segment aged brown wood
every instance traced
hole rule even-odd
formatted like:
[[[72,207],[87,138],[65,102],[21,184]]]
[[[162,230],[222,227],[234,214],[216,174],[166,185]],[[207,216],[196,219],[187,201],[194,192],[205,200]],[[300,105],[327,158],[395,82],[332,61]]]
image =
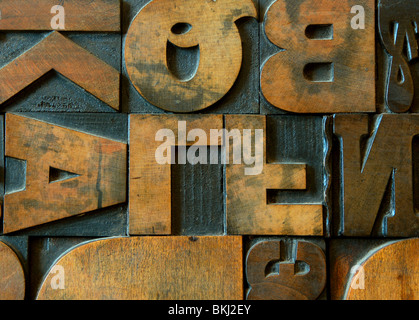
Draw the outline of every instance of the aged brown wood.
[[[53,69],[78,85],[113,108],[119,111],[119,89],[120,81],[119,72],[58,32],[53,32],[39,43],[5,66],[0,71],[0,103],[4,102],[15,95],[45,74]]]
[[[386,66],[387,74],[385,88],[385,101],[390,110],[394,112],[406,112],[411,108],[415,92],[415,87],[410,68],[409,63],[418,57],[418,43],[415,33],[419,33],[417,28],[419,21],[419,8],[416,0],[406,0],[402,2],[397,2],[390,0],[380,0],[378,6],[378,25],[381,43],[390,57]]]
[[[98,209],[126,201],[127,148],[126,144],[68,129],[14,114],[6,114],[6,133],[5,152],[6,156],[26,161],[26,186],[25,190],[5,195],[4,204],[4,232],[7,233]],[[79,175],[65,180],[55,179],[54,174],[60,170]]]
[[[412,155],[413,137],[419,134],[419,115],[396,115],[386,114],[374,116],[370,118],[366,115],[336,115],[334,121],[334,132],[338,139],[340,146],[336,151],[338,160],[334,164],[334,168],[343,168],[343,172],[336,170],[334,174],[341,177],[334,186],[335,193],[334,198],[335,204],[335,234],[350,236],[379,236],[406,237],[419,235],[419,224],[417,194],[415,190],[417,182],[413,175],[413,170],[418,171]]]
[[[20,0],[2,0],[0,6],[1,13],[0,26],[0,30],[52,30],[51,21],[56,14],[54,10],[51,14],[53,6],[60,5],[64,8],[65,15],[64,31],[120,31],[120,0],[97,0],[93,2],[90,0],[68,0],[64,1],[50,0],[38,0],[34,1]]]
[[[261,86],[263,94],[268,101],[278,108],[292,112],[303,113],[371,112],[375,111],[375,0],[361,0],[355,3],[365,9],[365,29],[351,29],[351,19],[356,15],[351,13],[351,8],[356,4],[349,0],[336,1],[332,0],[286,0],[275,2],[268,10],[265,31],[268,37],[276,46],[286,49],[268,59],[264,66],[261,77]]]
[[[346,298],[349,300],[418,300],[419,296],[419,261],[418,257],[419,247],[419,239],[410,239],[401,241],[388,245],[369,256],[361,263],[363,270],[361,275],[357,274],[350,280],[350,284]],[[363,285],[363,289],[357,287],[360,283],[360,281],[364,281]],[[365,279],[360,280],[360,276]]]
[[[13,250],[7,245],[4,242],[0,241],[0,300],[23,300],[25,296],[25,275],[21,264],[19,259]]]
[[[156,106],[169,111],[178,112],[189,112],[201,110],[213,104],[224,96],[233,85],[239,73],[242,61],[242,48],[240,35],[234,21],[244,17],[257,17],[256,8],[251,0],[196,1],[192,0],[154,0],[145,6],[134,19],[127,34],[125,45],[125,58],[128,74],[133,84],[145,99]],[[169,47],[188,49],[198,48],[199,54],[197,70],[181,80],[170,69],[168,51]]]
[[[252,300],[313,300],[319,297],[326,285],[326,259],[323,250],[315,244],[309,242],[301,241],[297,241],[297,253],[292,261],[281,261],[282,250],[281,249],[280,241],[263,241],[257,243],[251,247],[247,255],[246,262],[246,274],[250,289],[248,293],[247,299]],[[297,261],[300,265],[303,263],[309,265],[304,268],[298,269]]]
[[[194,129],[202,129],[209,139],[199,145],[219,145],[221,141],[213,143],[209,140],[211,129],[219,130],[223,128],[223,119],[221,115],[211,115],[207,116],[193,115],[130,115],[130,163],[129,186],[129,224],[130,234],[171,234],[171,185],[170,164],[159,164],[156,159],[156,150],[164,142],[156,140],[156,135],[160,129],[168,129],[172,130],[176,139],[176,145],[182,145],[178,131],[179,122],[186,121],[186,134]],[[196,141],[187,141],[185,136],[186,145],[192,145]]]
[[[120,299],[129,300],[133,299],[146,300],[192,299],[219,300],[229,299],[237,300],[243,298],[242,241],[241,237],[160,237],[148,237],[114,238],[91,242],[73,249],[57,261],[55,265],[60,265],[65,272],[65,289],[59,290],[53,290],[50,284],[54,274],[49,272],[40,288],[37,299],[89,299]]]
[[[246,175],[244,170],[248,166],[243,163],[234,165],[232,157],[234,145],[229,142],[229,153],[230,157],[226,167],[227,209],[227,229],[229,234],[278,235],[323,235],[323,213],[321,204],[268,204],[267,195],[267,189],[276,189],[299,190],[306,189],[306,168],[305,164],[275,163],[266,163],[266,120],[265,116],[233,115],[226,115],[225,120],[227,133],[238,128],[242,133],[244,129],[252,129],[252,141],[255,141],[255,130],[260,129],[264,131],[263,140],[255,143],[263,146],[263,168],[262,173],[255,175]]]

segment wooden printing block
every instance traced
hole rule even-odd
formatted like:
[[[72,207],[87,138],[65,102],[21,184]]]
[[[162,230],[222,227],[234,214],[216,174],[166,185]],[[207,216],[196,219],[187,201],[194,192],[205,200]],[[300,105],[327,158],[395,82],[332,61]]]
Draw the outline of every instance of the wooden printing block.
[[[262,69],[261,78],[261,87],[264,98],[261,99],[261,108],[263,113],[279,113],[285,111],[301,113],[375,112],[375,0],[344,0],[337,2],[333,0],[278,0],[270,6],[264,20],[264,31],[266,35],[261,36]],[[360,25],[360,13],[364,19],[364,26]],[[277,47],[274,51],[266,38]]]
[[[61,116],[62,123],[58,125],[53,123],[61,115],[42,114],[28,115],[6,114],[6,135],[5,150],[6,162],[10,160],[10,167],[6,171],[6,193],[4,201],[3,232],[8,233],[71,217],[124,203],[126,199],[127,145],[123,142],[86,133],[86,128],[93,127],[96,134],[108,131],[112,132],[126,128],[127,116],[119,115],[85,116],[84,126],[80,120],[80,115]],[[115,215],[106,214],[105,219],[112,217],[125,220],[126,227],[126,213],[117,211]],[[17,167],[22,169],[22,175],[15,174]],[[74,124],[72,129],[67,128],[65,123]],[[108,228],[109,221],[104,221],[103,227]],[[114,235],[115,229],[111,228],[107,232]],[[70,226],[74,227],[77,223],[71,222]],[[32,117],[38,117],[42,120],[36,120]],[[115,227],[122,226],[120,222]],[[101,130],[94,129],[102,126]],[[95,235],[97,231],[90,231]],[[20,181],[14,181],[13,177]],[[85,228],[90,226],[86,223]]]
[[[165,237],[154,236],[149,237],[112,238],[88,242],[69,251],[58,259],[47,274],[38,291],[37,299],[46,300],[56,299],[61,300],[95,300],[99,299],[128,300],[189,300],[193,299],[202,300],[239,300],[243,298],[243,279],[242,238],[226,236],[216,237]],[[59,281],[65,281],[65,286],[60,290],[55,290],[50,286],[53,281],[59,286]],[[56,266],[60,266],[56,274]],[[61,274],[61,278],[56,277]]]
[[[419,293],[419,262],[417,255],[419,248],[419,239],[413,238],[404,240],[397,239],[393,240],[359,239],[332,239],[330,246],[330,271],[331,299],[337,300],[417,300]]]
[[[225,120],[227,133],[226,141],[232,139],[233,143],[226,146],[228,160],[226,168],[227,206],[227,234],[258,235],[313,235],[322,236],[324,232],[322,192],[317,197],[318,205],[300,196],[300,203],[288,203],[287,198],[281,204],[268,202],[268,190],[298,190],[302,191],[307,189],[307,174],[308,168],[306,163],[285,161],[281,163],[268,163],[266,154],[269,147],[266,143],[267,131],[266,118],[262,116],[227,115]],[[258,150],[246,150],[258,155],[261,163],[260,170],[254,174],[247,173],[251,168],[243,162],[239,164],[234,161],[235,146],[242,141],[245,130],[250,130],[251,139]],[[257,130],[263,134],[256,135]],[[316,134],[322,134],[322,130]],[[243,147],[243,157],[245,152]]]
[[[258,95],[259,89],[259,39],[258,24],[256,20],[257,14],[257,1],[248,0],[242,1],[235,0],[198,2],[191,0],[173,0],[136,1],[123,1],[123,17],[124,59],[122,75],[122,109],[127,112],[144,113],[161,113],[167,111],[182,113],[200,111],[207,113],[259,113]]]
[[[249,241],[246,257],[246,279],[249,286],[247,292],[247,300],[306,300],[325,299],[325,294],[326,280],[327,276],[326,267],[325,244],[323,240],[295,238],[254,238]]]
[[[336,115],[334,119],[333,164],[333,177],[332,188],[333,192],[334,234],[339,236],[378,237],[410,237],[419,235],[418,198],[417,188],[419,176],[418,165],[419,145],[416,137],[419,132],[419,117],[413,114],[407,115],[381,114],[376,116],[360,115]]]
[[[23,300],[25,296],[25,273],[19,258],[16,254],[13,249],[9,247],[6,243],[0,240],[0,300]]]

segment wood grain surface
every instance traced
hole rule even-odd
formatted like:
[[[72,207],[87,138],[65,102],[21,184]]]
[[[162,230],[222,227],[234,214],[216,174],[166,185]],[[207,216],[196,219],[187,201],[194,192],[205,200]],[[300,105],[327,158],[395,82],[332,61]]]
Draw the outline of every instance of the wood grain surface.
[[[261,76],[261,86],[264,97],[273,105],[283,110],[300,113],[375,112],[375,0],[342,0],[338,2],[333,0],[285,0],[275,2],[269,9],[266,19],[265,30],[267,36],[272,43],[284,50],[269,58],[264,65]],[[355,15],[350,12],[353,5],[361,5],[365,11],[365,29],[352,29],[351,20]]]
[[[24,190],[5,195],[4,206],[4,232],[7,233],[102,208],[126,201],[127,149],[126,144],[53,125],[48,123],[13,114],[6,114],[6,131],[5,156],[26,161],[26,186]],[[61,170],[74,174],[66,179],[54,177],[54,173]]]
[[[144,98],[154,105],[165,110],[175,112],[191,112],[201,110],[215,103],[227,93],[234,83],[240,71],[242,60],[242,47],[240,35],[235,21],[243,17],[257,17],[256,8],[251,0],[228,0],[210,1],[180,0],[156,0],[147,4],[133,20],[128,31],[125,44],[125,59],[127,71],[131,82]],[[177,76],[170,64],[171,58],[170,49],[195,49],[199,52],[195,60],[196,68],[182,77]]]
[[[156,135],[160,129],[171,129],[176,137],[176,145],[182,145],[182,139],[178,132],[180,121],[186,121],[186,135],[191,130],[199,128],[207,134],[208,140],[199,145],[211,145],[210,136],[211,129],[219,130],[223,128],[223,119],[221,115],[211,115],[207,116],[193,115],[130,115],[130,163],[129,186],[129,215],[130,234],[171,234],[171,164],[159,164],[156,159],[156,150],[164,142],[156,140]],[[186,145],[192,145],[196,141],[187,141],[185,134]],[[220,141],[214,145],[220,145]]]
[[[370,118],[366,115],[336,115],[334,122],[334,132],[338,139],[339,145],[339,161],[334,162],[334,167],[343,169],[343,172],[335,171],[336,180],[334,200],[336,204],[335,209],[335,234],[349,236],[371,236],[408,237],[417,236],[419,231],[419,224],[417,194],[416,162],[413,157],[414,143],[414,138],[419,132],[419,117],[415,115],[400,115],[382,114]]]
[[[253,245],[248,252],[246,260],[246,274],[250,289],[247,296],[247,300],[313,300],[319,297],[326,285],[326,258],[322,249],[315,244],[304,241],[298,241],[296,254],[291,261],[281,261],[281,258],[284,254],[281,249],[280,241],[262,241]],[[299,268],[303,263],[304,267]]]
[[[20,261],[18,257],[12,249],[7,245],[4,242],[0,241],[0,300],[23,300],[25,296],[25,275]]]
[[[266,163],[266,116],[225,115],[226,131],[231,133],[234,128],[239,130],[252,129],[252,141],[255,141],[255,129],[260,129],[264,131],[263,141],[252,142],[263,146],[263,170],[261,174],[255,175],[246,175],[244,169],[249,166],[243,164],[234,164],[232,157],[228,162],[226,169],[227,205],[227,229],[229,234],[278,235],[323,235],[323,213],[321,204],[268,204],[267,197],[267,189],[306,190],[306,165],[299,163]],[[229,143],[229,156],[233,155],[234,144]]]
[[[119,99],[120,77],[118,71],[61,34],[54,31],[32,48],[25,52],[7,65],[0,69],[0,82],[2,85],[0,88],[0,103],[4,102],[37,80],[51,70],[55,70],[113,108],[119,111]]]
[[[389,245],[366,257],[364,261],[360,264],[363,268],[363,288],[356,288],[360,281],[358,273],[350,280],[350,284],[346,298],[349,300],[419,300],[419,260],[417,256],[419,251],[419,238],[400,241]]]
[[[64,1],[50,0],[38,0],[34,1],[20,0],[2,0],[0,6],[1,13],[0,26],[0,30],[52,30],[51,21],[57,13],[55,11],[51,12],[53,7],[60,4],[64,9],[64,31],[102,31],[115,32],[120,31],[120,0],[68,0]]]
[[[72,249],[55,263],[63,268],[65,279],[65,289],[59,290],[53,290],[50,284],[54,273],[49,273],[40,288],[37,298],[43,300],[57,299],[94,300],[98,299],[113,300],[166,300],[170,299],[177,300],[181,299],[194,300],[238,300],[243,298],[242,237],[155,237],[113,238],[91,242]]]

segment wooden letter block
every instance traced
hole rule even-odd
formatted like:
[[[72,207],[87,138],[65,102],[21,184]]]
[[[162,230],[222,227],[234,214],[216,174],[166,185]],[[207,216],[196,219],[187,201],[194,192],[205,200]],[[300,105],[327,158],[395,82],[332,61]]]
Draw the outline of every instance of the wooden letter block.
[[[414,137],[419,134],[419,115],[395,115],[385,114],[375,116],[370,118],[366,115],[336,115],[334,121],[334,133],[337,137],[336,144],[334,168],[335,182],[334,189],[335,234],[347,236],[378,236],[401,237],[415,236],[419,234],[419,226],[417,185],[419,174],[417,166],[419,151],[417,141]]]
[[[394,112],[406,112],[414,105],[415,89],[418,90],[417,76],[419,75],[417,62],[415,70],[414,65],[418,57],[418,43],[417,39],[419,18],[419,8],[416,0],[395,1],[389,0],[380,0],[378,6],[378,15],[380,40],[388,56],[387,61],[384,66],[386,75],[385,80],[385,101],[388,108]],[[418,107],[416,98],[415,108]],[[416,76],[415,82],[412,74]]]
[[[292,246],[294,250],[290,257],[286,257],[286,241],[270,240],[268,241],[259,241],[252,245],[247,254],[246,261],[246,271],[247,281],[250,286],[247,297],[248,300],[316,300],[325,288],[326,282],[326,258],[323,250],[316,244],[304,241],[295,241],[288,243],[288,247]],[[293,251],[288,249],[288,252]]]
[[[120,0],[95,0],[94,2],[90,0],[68,0],[64,1],[50,0],[2,0],[0,6],[1,13],[0,26],[0,30],[52,30],[52,26],[51,21],[57,13],[53,8],[58,5],[62,6],[63,29],[66,31],[120,31]]]
[[[257,17],[256,8],[251,0],[196,1],[192,0],[155,0],[148,3],[133,20],[127,34],[125,45],[125,59],[127,71],[131,82],[144,98],[154,105],[165,110],[175,112],[189,112],[201,110],[215,103],[225,95],[233,85],[240,71],[242,60],[242,47],[240,35],[235,21],[243,17]],[[193,61],[186,61],[181,63],[188,63],[193,67],[187,74],[179,74],[171,59],[181,50],[195,51]]]
[[[236,129],[242,133],[246,130],[251,130],[252,140],[256,145],[263,146],[262,158],[263,168],[262,173],[255,175],[246,175],[245,169],[249,169],[245,163],[235,164],[230,158],[227,162],[226,173],[227,197],[227,228],[229,234],[276,235],[323,235],[323,219],[322,204],[268,204],[267,195],[267,189],[302,190],[307,189],[306,180],[306,165],[299,163],[266,163],[266,118],[262,116],[252,116],[226,115],[226,134],[231,135]],[[234,154],[234,143],[229,143],[227,149],[230,156]],[[263,130],[263,136],[256,140],[255,130]]]
[[[99,299],[130,300],[177,300],[181,299],[230,300],[243,299],[242,237],[159,237],[150,237],[114,238],[90,242],[74,248],[55,262],[65,271],[65,288],[61,290],[55,290],[51,288],[51,283],[54,273],[50,272],[46,277],[38,293],[37,299],[46,300],[54,299],[95,300]]]
[[[25,275],[22,266],[18,257],[12,249],[4,243],[5,242],[0,241],[0,300],[23,300],[25,296]]]
[[[185,148],[190,145],[209,146],[213,144],[209,139],[211,129],[219,131],[223,128],[223,117],[216,115],[205,116],[195,115],[130,115],[130,163],[129,186],[129,216],[130,234],[171,234],[171,162],[162,164],[158,163],[156,157],[156,152],[163,141],[156,138],[159,131],[167,129],[173,132],[173,141],[166,140],[168,151],[167,158],[172,159],[172,147],[181,146]],[[193,129],[201,129],[206,135],[208,139],[204,141],[199,140],[195,143],[195,134],[191,139],[188,133],[193,133]],[[213,145],[219,146],[222,141],[217,141]]]
[[[91,94],[106,103],[115,110],[119,110],[119,84],[120,77],[118,71],[69,39],[63,35],[57,32],[53,32],[32,48],[21,55],[7,65],[0,69],[0,99],[0,103],[3,103],[52,70],[56,71],[84,89]]]
[[[419,251],[419,240],[418,238],[404,240],[382,241],[361,239],[345,240],[333,240],[331,245],[330,252],[331,268],[330,272],[331,276],[331,298],[337,300],[417,300],[419,297],[419,259],[416,258]]]
[[[57,220],[117,204],[126,201],[127,148],[126,144],[68,129],[44,122],[13,114],[6,114],[6,131],[5,156],[26,161],[26,181],[25,188],[17,192],[6,194],[4,202],[4,232],[7,233]]]
[[[265,29],[267,36],[273,44],[285,49],[268,59],[264,66],[261,77],[261,84],[263,95],[275,107],[288,111],[300,113],[374,112],[375,109],[375,0],[369,0],[320,0],[281,0],[274,3],[268,11]],[[365,20],[364,28],[353,29],[354,19],[356,25],[357,17],[351,11],[354,5],[362,8],[364,14],[360,13]]]

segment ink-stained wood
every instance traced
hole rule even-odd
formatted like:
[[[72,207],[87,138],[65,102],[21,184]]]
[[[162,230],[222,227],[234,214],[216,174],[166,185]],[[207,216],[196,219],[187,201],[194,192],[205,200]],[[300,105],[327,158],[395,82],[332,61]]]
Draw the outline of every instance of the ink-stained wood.
[[[25,31],[34,30],[52,30],[51,21],[59,13],[52,8],[59,4],[63,8],[64,26],[63,30],[68,31],[104,31],[115,32],[120,31],[120,0],[99,0],[93,2],[89,0],[68,0],[64,1],[48,0],[38,0],[34,1],[20,0],[2,0],[1,5],[1,9],[0,30],[8,30],[6,31],[17,30]]]
[[[378,3],[378,25],[379,37],[381,44],[385,50],[385,56],[379,65],[379,72],[385,73],[384,98],[386,106],[393,112],[407,112],[414,106],[416,110],[419,105],[414,103],[415,92],[419,89],[417,81],[417,70],[413,66],[418,55],[418,43],[417,39],[419,18],[419,8],[416,0],[406,0],[399,2],[388,0],[380,0]]]
[[[227,162],[226,171],[227,205],[227,226],[228,234],[277,235],[323,235],[323,215],[322,204],[267,204],[267,189],[302,190],[307,189],[306,180],[306,165],[299,163],[267,163],[266,158],[266,135],[266,118],[262,116],[226,115],[225,120],[227,134],[232,134],[234,129],[240,130],[240,142],[242,138],[243,129],[250,129],[253,143],[261,148],[254,153],[260,158],[263,168],[258,175],[247,175],[246,171],[251,168],[244,164],[234,164],[232,156],[234,152],[234,144],[238,142],[230,143],[228,147],[230,157]],[[263,136],[255,136],[256,130],[263,130]],[[249,148],[243,147],[243,155],[250,152]]]
[[[95,300],[99,299],[146,300],[192,299],[217,300],[238,300],[243,298],[242,237],[157,237],[113,238],[91,242],[73,249],[58,260],[55,265],[60,265],[65,271],[65,289],[59,290],[53,290],[50,284],[54,273],[48,273],[38,293],[37,299],[68,299]]]
[[[25,275],[21,264],[19,259],[13,250],[8,246],[4,242],[0,241],[0,300],[23,300],[25,296]]]
[[[191,130],[200,129],[204,131],[208,139],[204,141],[197,141],[199,146],[213,145],[217,146],[222,142],[218,141],[211,143],[210,138],[210,129],[222,130],[223,126],[223,116],[213,115],[206,116],[194,115],[130,115],[130,162],[129,185],[129,233],[134,235],[145,234],[171,234],[171,171],[172,147],[179,146],[195,145],[195,136],[188,137]],[[168,146],[167,157],[169,161],[164,164],[158,164],[155,151],[164,143]],[[162,129],[167,129],[173,131],[175,141],[170,141],[168,136],[163,143],[164,137],[162,136],[160,141],[156,141],[156,135]],[[177,164],[179,159],[175,159]]]
[[[230,0],[198,2],[191,0],[156,0],[147,4],[133,20],[126,36],[125,49],[125,61],[128,75],[132,83],[141,95],[151,103],[165,110],[175,112],[191,112],[201,110],[213,104],[222,98],[234,84],[239,73],[242,61],[242,48],[241,39],[235,21],[243,17],[257,17],[256,8],[251,0]],[[179,74],[172,62],[173,55],[182,50],[195,51],[195,58],[190,61],[191,70],[184,74]]]
[[[296,255],[285,261],[281,258],[285,256],[284,247],[281,243],[281,241],[259,241],[250,248],[246,258],[246,273],[247,281],[250,286],[247,297],[248,300],[313,300],[318,298],[325,288],[326,282],[326,258],[322,249],[314,243],[303,241],[296,241]]]
[[[272,43],[284,50],[269,58],[264,65],[261,76],[261,86],[264,97],[274,106],[283,110],[300,113],[375,112],[375,0],[363,0],[355,2],[351,0],[344,0],[337,2],[333,0],[286,0],[275,2],[270,8],[267,14],[265,28],[266,35]],[[357,22],[356,14],[351,13],[351,8],[356,5],[363,6],[365,14],[365,29],[352,29],[351,24],[353,18]]]
[[[334,132],[336,136],[334,169],[335,183],[333,187],[334,193],[334,235],[355,236],[370,236],[409,237],[418,235],[419,229],[417,186],[417,140],[412,138],[419,134],[419,116],[413,114],[407,115],[382,114],[371,117],[367,115],[336,115],[334,121]]]
[[[331,300],[395,300],[400,299],[405,300],[418,299],[419,266],[417,256],[419,242],[417,238],[402,240],[364,239],[355,238],[351,239],[332,239],[329,249]]]
[[[52,124],[12,114],[6,114],[6,131],[5,156],[26,161],[26,189],[17,192],[5,194],[3,232],[7,233],[103,208],[126,201],[127,145],[122,143],[57,126]]]
[[[58,32],[53,32],[32,48],[21,55],[5,66],[0,71],[0,81],[2,85],[0,88],[0,103],[3,103],[50,71],[55,70],[113,108],[119,110],[119,84],[120,79],[119,72]]]
[[[348,300],[419,300],[419,261],[418,257],[419,247],[419,239],[408,239],[391,244],[380,249],[369,257],[361,264],[363,271],[359,271],[352,279],[347,296]],[[360,281],[364,282],[363,289],[356,289],[356,285],[359,285]],[[361,281],[360,276],[364,278]]]

